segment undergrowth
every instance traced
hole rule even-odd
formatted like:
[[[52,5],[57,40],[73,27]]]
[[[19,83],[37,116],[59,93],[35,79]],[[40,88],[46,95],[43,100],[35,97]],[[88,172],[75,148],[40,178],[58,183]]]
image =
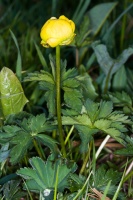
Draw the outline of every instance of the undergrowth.
[[[36,1],[31,0],[19,2],[17,1],[2,0],[0,4],[0,64],[1,68],[0,77],[0,161],[0,200],[31,200],[35,199],[44,200],[78,200],[82,199],[89,200],[93,200],[97,199],[104,200],[129,200],[133,199],[133,141],[132,137],[133,131],[133,49],[132,45],[133,39],[132,23],[133,17],[133,4],[131,0],[115,1],[93,1],[87,0],[73,1],[44,1],[40,0]],[[40,30],[45,21],[52,16],[58,17],[63,14],[76,23],[76,35],[74,41],[68,46],[61,47],[61,58],[60,62],[61,66],[60,78],[61,100],[61,118],[64,150],[62,147],[62,143],[58,129],[58,123],[56,101],[57,92],[56,91],[56,60],[54,48],[43,48],[40,44]]]

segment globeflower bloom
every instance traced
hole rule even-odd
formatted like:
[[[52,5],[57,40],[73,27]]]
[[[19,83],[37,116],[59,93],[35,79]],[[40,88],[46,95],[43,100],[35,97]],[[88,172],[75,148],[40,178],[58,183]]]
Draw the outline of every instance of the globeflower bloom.
[[[58,19],[54,17],[50,18],[43,26],[40,33],[40,36],[42,40],[41,42],[42,46],[47,47],[55,47],[59,45],[67,45],[71,43],[75,36],[75,32],[74,34],[75,29],[75,25],[73,21],[71,20],[70,20],[63,15],[58,18],[60,19]]]

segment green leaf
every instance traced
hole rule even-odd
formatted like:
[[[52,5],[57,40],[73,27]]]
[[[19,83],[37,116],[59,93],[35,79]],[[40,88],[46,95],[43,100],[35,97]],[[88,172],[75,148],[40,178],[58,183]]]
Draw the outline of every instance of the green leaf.
[[[111,186],[108,191],[108,194],[111,194],[113,197],[114,192],[114,189],[116,189],[115,185],[119,182],[121,177],[121,173],[118,172],[113,170],[114,169],[111,169],[107,170],[103,164],[102,166],[101,166],[97,169],[95,173],[91,179],[91,185],[92,185],[91,187],[95,188],[100,191],[104,191],[109,181],[111,181]]]
[[[9,156],[9,154],[10,150],[8,150],[9,146],[9,143],[7,143],[1,147],[0,152],[0,163],[7,161],[6,160]]]
[[[84,73],[84,74],[77,77],[78,81],[79,80],[82,91],[82,92],[84,99],[85,99],[89,98],[93,100],[97,97],[97,93],[96,92],[93,84],[92,81],[91,77],[86,73]]]
[[[99,111],[98,112],[99,105],[100,104],[96,103],[93,101],[89,99],[87,99],[85,103],[85,107],[88,115],[90,118],[92,122],[94,122],[98,115]]]
[[[61,161],[60,160],[56,160],[54,164],[52,161],[48,160],[45,163],[41,158],[35,157],[30,159],[30,163],[33,169],[27,168],[22,168],[19,170],[17,172],[18,175],[22,176],[22,177],[31,181],[32,179],[32,185],[30,185],[30,182],[28,183],[30,187],[30,190],[32,190],[32,188],[38,190],[38,186],[39,186],[39,190],[42,192],[46,189],[54,190],[57,176],[57,170],[58,172],[58,186],[57,184],[58,191],[62,191],[61,192],[66,188],[69,188],[69,184],[68,180],[70,179],[70,174],[74,172],[76,169],[76,167],[75,162],[71,168],[68,168],[66,164],[61,163]],[[36,185],[37,183],[37,187]]]
[[[123,133],[127,131],[127,130],[125,126],[126,123],[131,123],[127,116],[126,116],[122,113],[116,112],[112,112],[113,108],[112,102],[108,101],[109,102],[101,101],[100,103],[96,103],[89,99],[85,101],[84,109],[82,110],[82,114],[78,115],[70,115],[71,112],[69,112],[68,111],[68,116],[63,116],[62,119],[62,124],[65,125],[74,125],[74,126],[78,131],[78,133],[81,139],[81,143],[80,150],[83,152],[87,150],[87,145],[90,140],[91,140],[93,135],[98,132],[103,132],[109,135],[113,138],[120,143],[124,145],[131,144],[133,143],[129,137],[125,134]]]
[[[114,9],[117,4],[118,3],[104,3],[97,5],[91,9],[88,13],[89,19],[90,19],[91,27],[92,28],[90,28],[94,36],[95,35],[97,34],[104,23],[109,15],[110,15],[111,11]]]
[[[79,125],[75,125],[75,127],[78,131],[78,133],[81,139],[80,152],[83,153],[87,151],[88,149],[88,144],[93,138],[92,136],[99,131],[98,130],[97,128],[93,128],[93,129],[86,126]]]
[[[133,145],[127,145],[126,148],[120,149],[121,150],[116,150],[114,153],[118,155],[127,156],[133,156]]]
[[[65,87],[63,88],[65,92],[64,94],[64,98],[66,105],[67,105],[73,109],[80,112],[82,107],[82,100],[81,102],[82,95],[79,90]]]
[[[47,62],[46,61],[38,45],[35,43],[35,47],[37,51],[37,53],[41,62],[42,66],[43,66],[44,70],[49,71],[48,68]]]
[[[97,42],[94,42],[92,45],[92,47],[94,51],[97,58],[97,60],[101,69],[102,69],[105,75],[105,80],[104,78],[103,84],[104,92],[109,88],[112,77],[112,75],[118,71],[126,62],[129,57],[133,54],[133,48],[130,47],[122,52],[120,56],[116,59],[112,59],[109,54],[105,45],[101,44],[97,44]]]
[[[21,81],[22,77],[22,61],[19,47],[17,40],[17,39],[12,31],[10,29],[10,33],[12,37],[17,48],[18,53],[16,67],[16,74],[19,80]]]
[[[127,90],[129,94],[133,96],[133,70],[128,68],[127,70],[126,68],[127,74],[127,78],[128,76],[127,83],[128,83],[127,86]]]
[[[13,181],[15,180],[10,180],[12,181],[9,181],[2,187],[3,195],[4,196],[6,200],[13,200],[20,199],[26,195],[26,194],[25,192],[21,192],[20,189],[20,182],[19,180]]]
[[[46,146],[48,146],[51,150],[51,151],[55,153],[53,154],[57,154],[58,152],[57,146],[56,145],[57,141],[50,137],[50,136],[42,134],[39,134],[35,137],[40,140],[40,142]]]
[[[122,66],[116,73],[113,78],[112,86],[114,90],[121,91],[125,89],[126,87],[127,82],[127,78],[126,71],[124,66]]]
[[[112,120],[112,122],[117,122],[117,121],[127,124],[125,123],[130,123],[130,120],[128,118],[128,116],[127,116],[120,111],[116,111],[112,112],[109,116],[108,119]]]
[[[0,133],[0,139],[1,141],[5,141],[6,144],[8,140],[12,148],[10,150],[10,160],[12,164],[16,164],[18,162],[23,158],[27,151],[29,149],[34,145],[33,140],[36,139],[40,141],[41,143],[50,148],[54,155],[56,154],[58,150],[57,149],[56,141],[45,133],[55,129],[56,129],[56,126],[51,124],[51,122],[47,119],[46,118],[44,114],[41,114],[36,116],[31,116],[28,118],[26,119],[25,117],[23,120],[17,121],[17,125],[19,126],[10,125],[12,126],[3,126],[3,130]]]
[[[92,32],[90,31],[92,30],[88,29],[90,24],[90,20],[89,20],[88,16],[85,15],[83,18],[83,21],[81,23],[80,28],[77,34],[76,33],[75,42],[77,47],[81,47],[85,45],[85,40],[86,42],[88,35]],[[89,43],[89,40],[88,41]]]
[[[76,68],[74,68],[68,69],[66,72],[66,65],[62,67],[64,68],[61,69],[61,78],[62,82],[66,80],[67,79],[73,78],[77,76],[78,74],[78,72]]]
[[[21,128],[18,127],[13,125],[12,126],[8,125],[3,127],[2,128],[0,132],[0,142],[1,144],[5,144],[11,140],[15,135],[21,131]]]
[[[10,153],[10,158],[11,156],[10,160],[12,164],[16,164],[18,162],[23,158],[27,151],[30,147],[32,143],[32,141],[30,135],[22,131],[18,134],[20,135],[16,135],[15,138],[14,136],[10,143],[13,144],[14,144],[14,145],[11,150]]]
[[[63,81],[63,87],[73,88],[77,88],[80,84],[81,83],[77,80],[72,78],[69,78]]]
[[[93,126],[89,117],[87,114],[81,114],[83,115],[74,116],[70,117],[72,116],[63,116],[62,119],[63,125],[79,125],[79,124],[93,128]]]
[[[22,123],[20,125],[25,131],[30,132],[30,134],[34,136],[35,134],[35,136],[39,133],[45,132],[46,131],[50,131],[56,128],[56,126],[53,126],[46,118],[45,114],[39,114],[41,115],[33,116],[32,116],[27,119],[23,119]]]
[[[27,77],[25,77],[24,81],[43,81],[48,82],[52,84],[55,84],[53,76],[49,73],[43,70],[39,71],[41,72],[29,73]]]
[[[91,1],[89,0],[80,0],[79,4],[78,5],[76,10],[72,19],[76,24],[79,24],[83,17],[85,12],[87,9]]]
[[[100,119],[96,121],[95,120],[94,126],[99,129],[102,130],[108,129],[110,126],[112,122],[110,120],[104,119]]]
[[[113,105],[111,101],[105,102],[106,101],[101,101],[100,104],[96,103],[89,99],[87,99],[86,103],[85,101],[85,106],[88,114],[90,117],[92,122],[96,120],[97,119],[103,118],[108,116],[112,111],[113,107]]]
[[[27,77],[23,80],[26,81],[39,81],[39,86],[41,90],[45,91],[44,94],[45,101],[47,102],[47,106],[49,111],[49,115],[50,117],[55,115],[56,111],[55,102],[56,94],[56,90],[55,86],[56,87],[54,79],[54,76],[53,76],[49,73],[45,71],[42,70],[41,72],[29,73]]]
[[[47,91],[44,93],[45,101],[47,102],[47,106],[49,110],[49,117],[54,116],[55,116],[56,110],[55,102],[56,96],[56,86],[48,82],[42,81],[39,82],[40,89],[45,90]]]
[[[118,16],[110,26],[105,33],[104,37],[102,39],[103,42],[106,43],[107,43],[108,39],[109,41],[109,36],[110,36],[112,31],[118,23],[122,18],[125,14],[126,15],[132,8],[133,6],[132,2],[131,4],[128,4],[130,5],[126,7],[126,5],[124,10],[123,8],[123,12],[119,15]]]
[[[99,109],[99,113],[98,117],[99,119],[102,118],[106,117],[112,112],[113,108],[113,103],[110,101],[104,102],[106,101],[101,101]]]
[[[132,107],[132,99],[131,98],[126,92],[122,91],[122,92],[109,93],[109,96],[110,98],[113,102],[114,103],[117,105],[122,105],[120,106],[128,105]]]
[[[24,92],[21,85],[19,81],[13,72],[9,69],[5,67],[1,69],[0,76],[0,94],[1,108],[4,115],[6,117],[7,115],[16,113],[21,112],[24,106],[28,101],[24,94]]]
[[[133,48],[130,47],[122,52],[120,56],[116,59],[112,59],[109,54],[107,50],[107,47],[105,45],[101,44],[97,44],[97,42],[94,42],[92,46],[97,58],[99,64],[101,68],[105,74],[106,75],[110,74],[110,76],[111,76],[122,67],[127,60],[133,53]]]

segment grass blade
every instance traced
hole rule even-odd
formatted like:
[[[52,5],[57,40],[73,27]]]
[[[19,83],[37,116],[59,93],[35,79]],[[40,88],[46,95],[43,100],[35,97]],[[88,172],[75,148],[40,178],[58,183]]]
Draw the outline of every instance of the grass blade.
[[[22,72],[21,74],[22,70],[22,61],[19,47],[16,37],[12,31],[10,30],[9,30],[12,37],[17,48],[18,53],[16,65],[16,74],[19,80],[21,81],[22,77]]]

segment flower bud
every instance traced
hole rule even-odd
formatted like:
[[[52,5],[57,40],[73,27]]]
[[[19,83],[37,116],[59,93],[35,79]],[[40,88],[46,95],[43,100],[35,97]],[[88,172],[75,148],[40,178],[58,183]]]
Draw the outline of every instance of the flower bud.
[[[40,33],[40,36],[42,40],[41,42],[42,46],[47,47],[55,47],[59,45],[67,45],[71,43],[75,36],[75,32],[74,34],[75,29],[75,25],[73,21],[71,20],[70,20],[63,15],[58,18],[60,19],[58,19],[54,17],[50,18],[43,26]]]

